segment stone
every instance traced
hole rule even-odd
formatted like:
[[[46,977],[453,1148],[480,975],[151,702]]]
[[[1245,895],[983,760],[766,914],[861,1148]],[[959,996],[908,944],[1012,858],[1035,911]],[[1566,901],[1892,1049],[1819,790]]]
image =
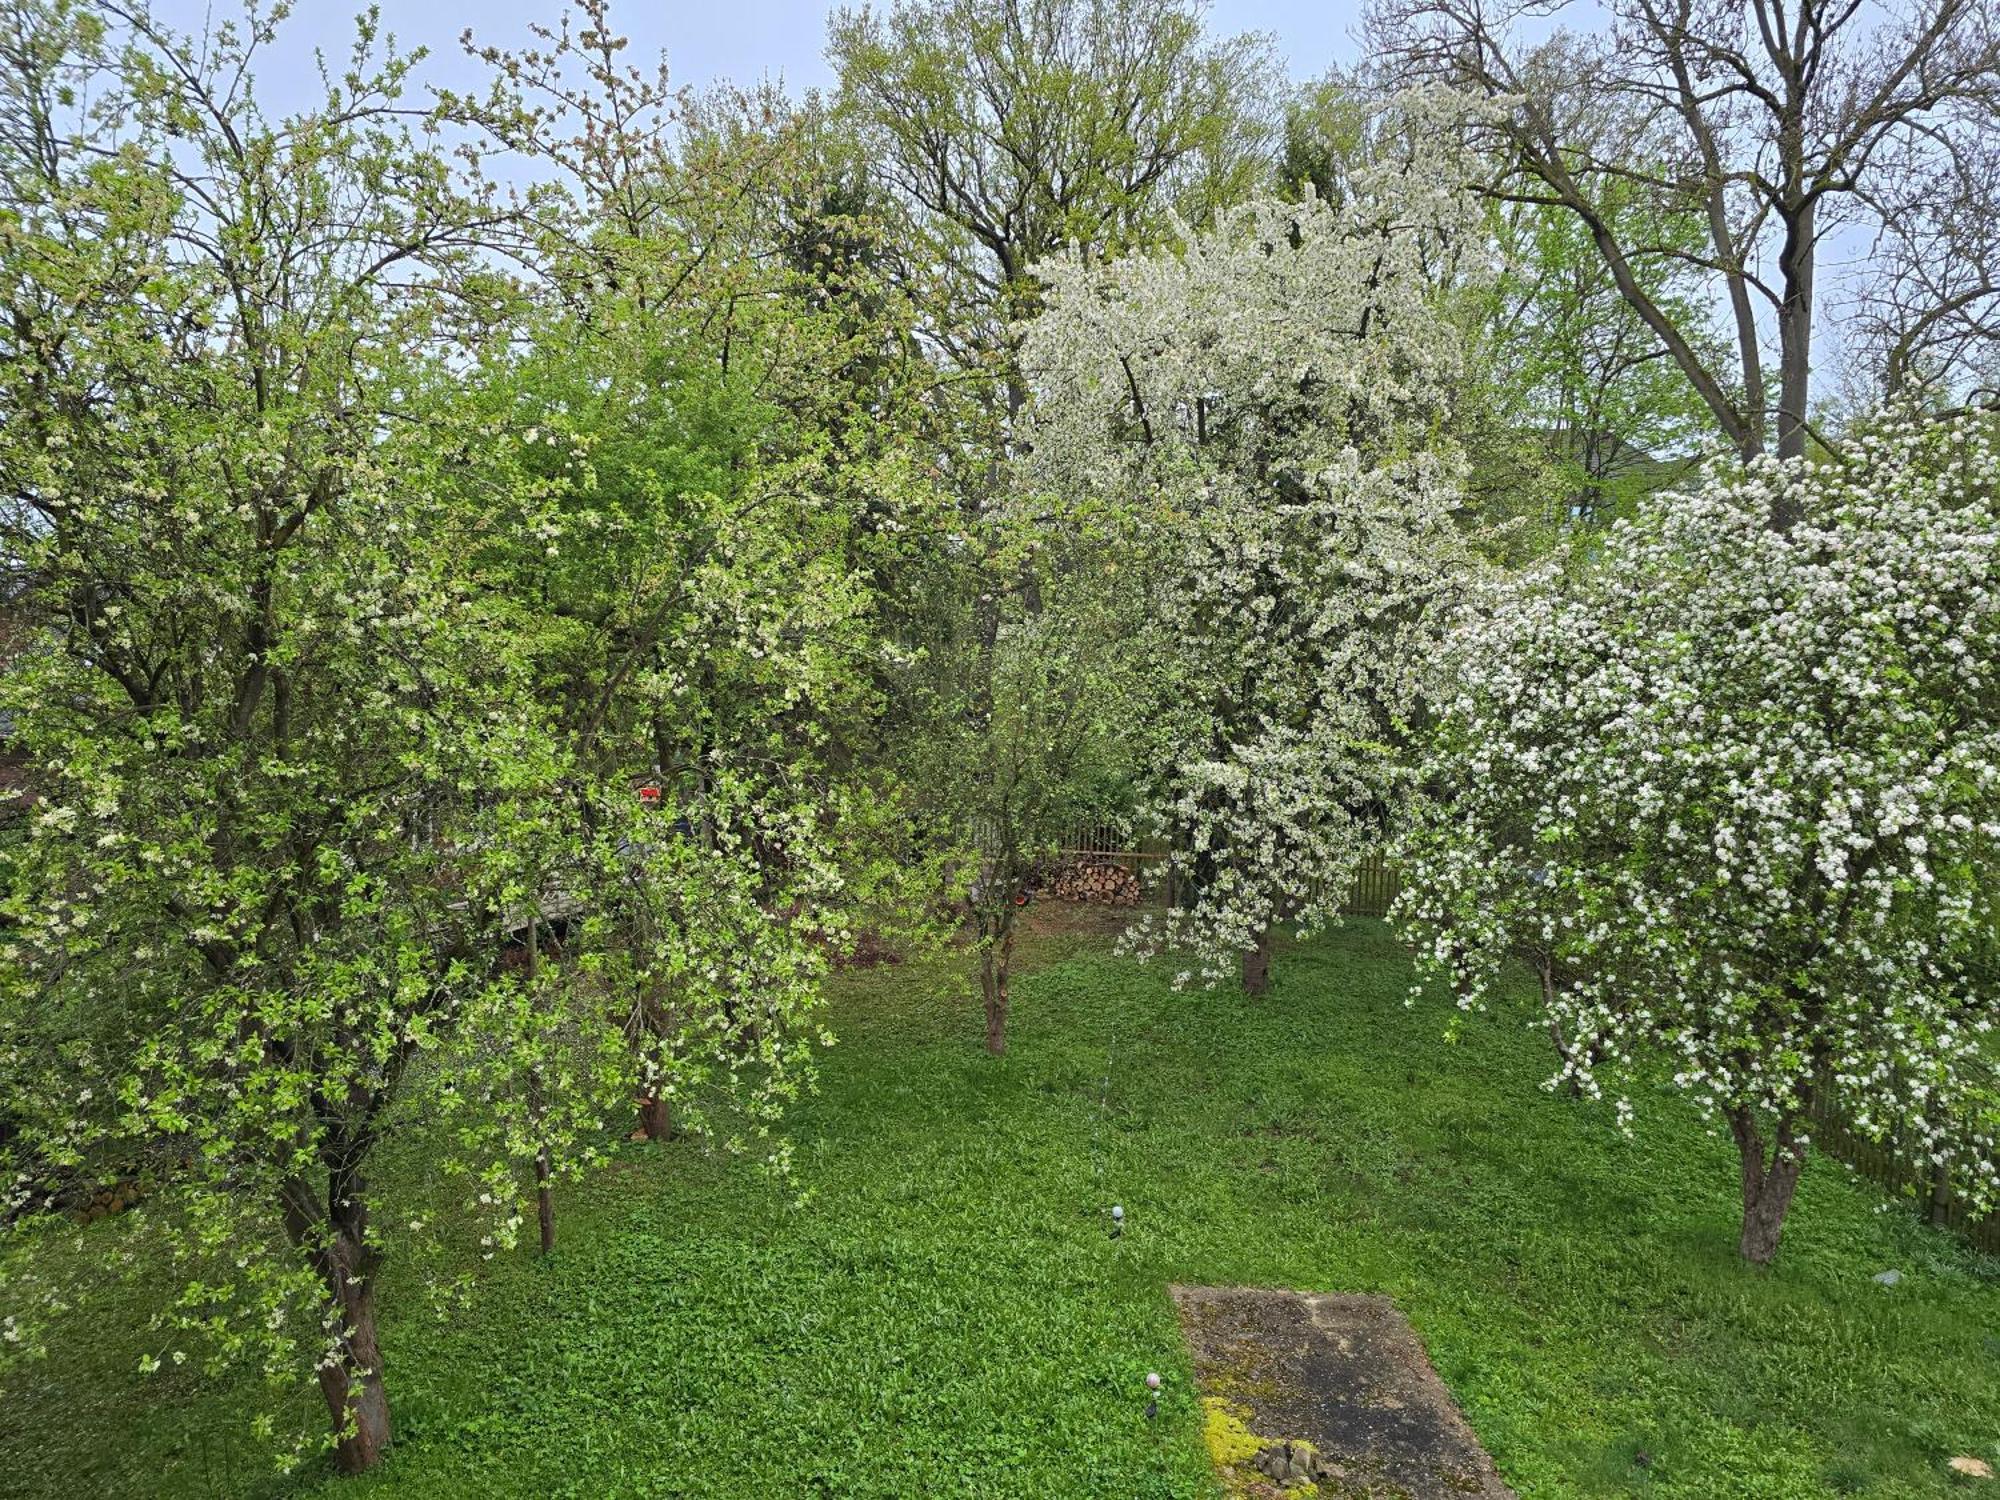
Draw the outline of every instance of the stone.
[[[1335,1466],[1325,1463],[1310,1444],[1289,1440],[1267,1443],[1252,1459],[1252,1468],[1285,1486],[1297,1485],[1335,1477],[1338,1471]]]
[[[1899,1270],[1889,1269],[1875,1274],[1871,1279],[1877,1284],[1887,1287],[1893,1287],[1899,1284],[1903,1278]]]
[[[1253,1466],[1274,1480],[1285,1481],[1291,1463],[1290,1444],[1282,1442],[1269,1443],[1260,1450],[1253,1461]]]
[[[1947,1467],[1950,1471],[1963,1477],[1980,1480],[1991,1480],[1995,1478],[1995,1471],[1991,1464],[1979,1458],[1970,1456],[1956,1456],[1949,1460]]]

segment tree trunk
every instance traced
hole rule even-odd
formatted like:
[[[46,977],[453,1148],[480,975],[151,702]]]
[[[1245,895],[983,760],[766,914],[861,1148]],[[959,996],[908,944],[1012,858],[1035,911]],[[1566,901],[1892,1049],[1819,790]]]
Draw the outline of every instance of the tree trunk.
[[[663,1043],[673,1027],[666,987],[663,983],[646,988],[640,994],[635,1021],[630,1024],[637,1065],[638,1127],[650,1141],[663,1141],[674,1137],[666,1098],[655,1091],[659,1080],[655,1078],[653,1060],[657,1044]]]
[[[638,1104],[639,1127],[649,1139],[658,1141],[670,1139],[672,1132],[669,1109],[664,1097],[649,1094],[641,1097]]]
[[[550,1187],[551,1155],[545,1135],[538,1147],[535,1164],[535,1176],[541,1253],[547,1255],[553,1250],[555,1239],[553,1204]],[[538,917],[531,917],[528,928],[527,970],[531,994],[538,1000],[540,929]],[[540,1065],[530,1068],[528,1081],[531,1111],[540,1129],[545,1123],[544,1081]]]
[[[336,1440],[335,1465],[342,1474],[358,1474],[378,1464],[393,1438],[377,1330],[374,1280],[380,1255],[368,1242],[365,1189],[358,1172],[330,1173],[325,1205],[301,1178],[289,1181],[281,1198],[288,1234],[320,1275],[337,1322],[330,1357],[319,1367],[318,1378]]]
[[[1273,943],[1272,931],[1268,926],[1260,930],[1254,946],[1243,952],[1241,962],[1241,979],[1245,993],[1252,996],[1261,996],[1268,992]]]
[[[1939,1166],[1934,1171],[1931,1181],[1928,1208],[1928,1217],[1933,1224],[1944,1226],[1951,1222],[1954,1193],[1950,1168],[1946,1166]]]
[[[1006,970],[992,949],[988,948],[980,956],[980,989],[986,1000],[986,1049],[997,1057],[1006,1055]]]
[[[358,1474],[378,1464],[391,1441],[392,1431],[377,1333],[373,1273],[344,1278],[337,1296],[345,1326],[337,1358],[319,1371],[321,1388],[337,1433],[336,1465],[343,1474]],[[366,1256],[366,1252],[348,1244],[344,1235],[336,1238],[337,1261],[352,1265]]]
[[[1806,451],[1808,436],[1812,319],[1814,302],[1816,213],[1810,200],[1792,213],[1778,259],[1782,280],[1782,295],[1777,320],[1780,343],[1780,396],[1777,417],[1777,453],[1780,458],[1801,457]],[[1781,500],[1773,507],[1772,524],[1775,529],[1787,533],[1798,519],[1795,501]]]
[[[994,1057],[1004,1056],[1006,1045],[1005,1027],[1009,1002],[1009,973],[1014,936],[1012,916],[1011,911],[1001,918],[1001,931],[996,941],[990,941],[981,948],[981,981],[986,1021],[985,1048]]]
[[[1573,1051],[1558,1019],[1553,1019],[1557,1014],[1553,960],[1545,953],[1536,958],[1536,969],[1543,993],[1544,1013],[1551,1016],[1549,1030],[1556,1053],[1568,1069],[1575,1061]],[[1569,1071],[1568,1094],[1573,1099],[1581,1100],[1585,1095],[1580,1076],[1573,1069]],[[1463,961],[1459,955],[1463,950],[1455,950],[1455,963]]]
[[[1942,1226],[1950,1225],[1955,1198],[1952,1165],[1947,1161],[1934,1165],[1930,1176],[1928,1198],[1928,1217],[1932,1223]],[[1943,1125],[1939,1108],[1934,1105],[1931,1119],[1934,1126]]]
[[[1740,1155],[1743,1211],[1739,1250],[1744,1259],[1754,1265],[1769,1266],[1777,1253],[1786,1215],[1793,1199],[1808,1149],[1796,1130],[1796,1116],[1788,1114],[1777,1122],[1774,1142],[1766,1159],[1766,1143],[1751,1110],[1742,1107],[1730,1112],[1730,1122]]]
[[[550,1181],[551,1169],[549,1147],[544,1143],[537,1152],[535,1171],[537,1187],[537,1202],[541,1253],[546,1255],[553,1251],[555,1243],[555,1225]]]

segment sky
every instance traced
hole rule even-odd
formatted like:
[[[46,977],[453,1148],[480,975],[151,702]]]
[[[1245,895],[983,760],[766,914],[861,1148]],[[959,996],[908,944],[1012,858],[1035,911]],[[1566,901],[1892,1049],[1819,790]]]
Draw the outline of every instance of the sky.
[[[648,62],[664,50],[676,82],[698,85],[722,79],[742,84],[780,77],[795,92],[832,83],[823,52],[830,0],[613,0],[613,20],[632,42],[627,57]],[[418,79],[447,87],[464,87],[478,80],[481,70],[462,55],[458,37],[470,26],[481,41],[510,48],[527,42],[529,21],[553,22],[566,0],[380,0],[383,27],[405,51],[421,46],[429,52]],[[1215,33],[1269,32],[1295,77],[1312,77],[1356,56],[1361,0],[1214,0],[1208,23]],[[279,42],[256,69],[259,98],[274,115],[309,104],[315,95],[314,48],[324,48],[331,63],[344,60],[352,35],[352,19],[365,0],[299,0]],[[240,0],[153,0],[155,16],[183,30],[199,32],[210,15],[218,20],[240,13]]]

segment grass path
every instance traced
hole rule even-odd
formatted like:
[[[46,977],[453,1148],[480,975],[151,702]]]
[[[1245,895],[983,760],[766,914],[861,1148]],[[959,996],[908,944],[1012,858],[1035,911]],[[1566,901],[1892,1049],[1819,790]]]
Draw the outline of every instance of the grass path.
[[[1212,1494],[1186,1362],[1164,1289],[1172,1281],[1382,1292],[1397,1298],[1505,1476],[1525,1496],[1928,1496],[1955,1492],[1941,1466],[1955,1452],[2000,1458],[2000,1266],[1973,1257],[1822,1160],[1809,1167],[1776,1271],[1759,1275],[1734,1258],[1733,1154],[1669,1096],[1641,1098],[1638,1138],[1618,1137],[1608,1112],[1540,1092],[1547,1061],[1530,1033],[1487,1019],[1448,1045],[1440,1007],[1404,1008],[1408,968],[1378,926],[1359,924],[1282,960],[1272,996],[1170,995],[1163,976],[1070,944],[1021,982],[1009,1058],[986,1059],[971,999],[894,968],[843,980],[823,1091],[794,1117],[803,1208],[749,1169],[681,1148],[626,1148],[617,1167],[565,1201],[557,1256],[494,1263],[463,1315],[439,1326],[391,1273],[385,1338],[399,1446],[379,1478],[344,1484],[311,1472],[288,1488],[344,1495],[1199,1497]],[[124,1328],[102,1325],[0,1392],[0,1494],[63,1495],[283,1493],[240,1440],[230,1397],[181,1376],[141,1383]],[[1144,1419],[1146,1370],[1168,1376],[1158,1420]],[[85,1236],[101,1255],[124,1229],[112,1220]],[[1105,1233],[1111,1202],[1127,1207],[1126,1235]],[[1887,1265],[1905,1273],[1893,1291],[1868,1279]]]

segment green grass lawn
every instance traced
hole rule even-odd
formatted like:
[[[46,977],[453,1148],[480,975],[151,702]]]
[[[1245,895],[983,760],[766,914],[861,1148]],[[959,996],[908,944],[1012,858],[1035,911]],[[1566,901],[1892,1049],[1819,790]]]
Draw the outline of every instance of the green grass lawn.
[[[1541,1092],[1548,1059],[1534,1034],[1488,1018],[1446,1044],[1442,1005],[1405,1009],[1408,966],[1378,924],[1360,923],[1282,960],[1272,995],[1171,994],[1164,974],[1104,956],[1088,941],[1044,942],[1018,992],[1009,1057],[985,1057],[971,995],[939,976],[889,968],[842,979],[822,1091],[793,1117],[803,1204],[750,1167],[685,1147],[622,1146],[617,1165],[562,1201],[561,1246],[547,1263],[524,1250],[489,1264],[467,1309],[440,1324],[405,1268],[387,1278],[384,1339],[399,1441],[378,1477],[343,1483],[321,1466],[283,1483],[242,1436],[241,1394],[202,1385],[189,1371],[137,1377],[138,1331],[98,1318],[0,1392],[0,1492],[50,1496],[246,1494],[1114,1497],[1212,1496],[1193,1393],[1165,1289],[1173,1281],[1387,1292],[1399,1301],[1506,1478],[1523,1494],[1755,1497],[1956,1493],[1943,1461],[1962,1452],[2000,1462],[2000,1265],[1974,1257],[1822,1159],[1808,1169],[1775,1272],[1759,1275],[1735,1259],[1734,1153],[1671,1095],[1641,1099],[1637,1140],[1621,1139],[1608,1111]],[[113,1219],[82,1236],[93,1257],[110,1255],[130,1229]],[[1146,1370],[1168,1377],[1158,1419],[1144,1418]],[[1129,1215],[1121,1240],[1105,1232],[1113,1201]],[[1894,1290],[1870,1282],[1886,1266],[1905,1273]]]

